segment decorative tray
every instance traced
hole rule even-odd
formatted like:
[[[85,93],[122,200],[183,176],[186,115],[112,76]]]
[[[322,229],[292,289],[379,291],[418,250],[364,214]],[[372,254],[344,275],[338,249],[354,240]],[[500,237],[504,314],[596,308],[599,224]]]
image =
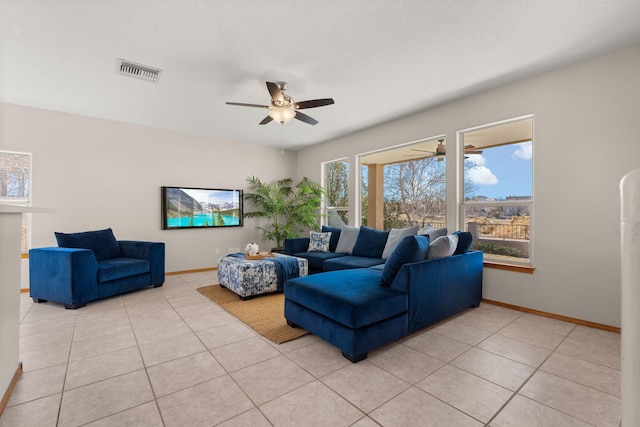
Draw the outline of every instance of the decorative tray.
[[[271,253],[267,252],[261,252],[256,255],[253,255],[245,254],[246,259],[251,260],[259,260],[265,258],[273,257],[275,256]]]

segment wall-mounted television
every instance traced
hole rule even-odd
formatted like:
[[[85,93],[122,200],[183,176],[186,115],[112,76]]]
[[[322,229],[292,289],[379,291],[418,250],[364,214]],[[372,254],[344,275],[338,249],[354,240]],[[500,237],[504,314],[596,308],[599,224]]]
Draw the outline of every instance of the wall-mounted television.
[[[162,187],[161,189],[162,211],[162,229],[208,228],[223,227],[234,227],[243,226],[243,190],[181,187]]]

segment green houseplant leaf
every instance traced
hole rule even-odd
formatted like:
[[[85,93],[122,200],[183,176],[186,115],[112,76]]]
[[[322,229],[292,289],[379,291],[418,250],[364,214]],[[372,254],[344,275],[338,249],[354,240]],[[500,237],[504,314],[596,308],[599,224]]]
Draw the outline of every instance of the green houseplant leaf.
[[[320,185],[309,180],[305,177],[294,186],[291,177],[267,183],[256,177],[252,176],[247,179],[248,191],[244,193],[245,200],[250,201],[253,206],[254,210],[243,215],[248,218],[266,218],[269,224],[267,227],[256,227],[262,232],[262,236],[265,240],[275,242],[277,248],[282,248],[285,238],[298,237],[305,228],[319,229],[320,212],[323,190]]]

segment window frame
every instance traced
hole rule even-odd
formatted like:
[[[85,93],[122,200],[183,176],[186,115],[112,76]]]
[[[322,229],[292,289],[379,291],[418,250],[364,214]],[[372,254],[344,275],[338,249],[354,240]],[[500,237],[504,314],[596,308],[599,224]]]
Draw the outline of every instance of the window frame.
[[[349,219],[350,189],[350,185],[351,163],[348,157],[342,157],[334,160],[326,161],[321,163],[321,186],[325,189],[325,193],[321,203],[321,213],[322,217],[321,222],[324,225],[328,225],[329,211],[338,212],[347,212],[347,219]],[[326,194],[327,182],[327,166],[334,163],[347,163],[347,180],[346,184],[347,188],[347,206],[329,206],[328,199],[328,195]],[[349,220],[344,223],[349,225]]]
[[[2,199],[1,203],[23,206],[32,206],[33,159],[33,154],[29,152],[21,152],[9,150],[0,150],[0,156],[4,154],[28,156],[28,171],[27,196],[26,200],[22,199],[18,200]],[[22,215],[23,220],[23,231],[22,244],[21,248],[23,253],[26,253],[31,247],[31,213],[26,213]]]
[[[484,263],[487,267],[530,273],[534,271],[535,243],[535,175],[535,137],[534,133],[535,119],[533,114],[527,115],[492,123],[477,126],[457,131],[456,136],[457,145],[458,209],[458,228],[466,231],[466,209],[476,207],[500,207],[504,208],[521,207],[527,207],[530,219],[529,230],[529,237],[528,260],[520,262],[516,260],[507,259],[485,258]],[[527,200],[466,201],[464,185],[465,181],[464,152],[465,141],[463,136],[467,133],[525,120],[531,120],[531,138],[533,154],[531,159],[532,165],[531,199]],[[526,141],[515,141],[501,146],[514,145]],[[492,147],[478,147],[478,149],[489,149]]]

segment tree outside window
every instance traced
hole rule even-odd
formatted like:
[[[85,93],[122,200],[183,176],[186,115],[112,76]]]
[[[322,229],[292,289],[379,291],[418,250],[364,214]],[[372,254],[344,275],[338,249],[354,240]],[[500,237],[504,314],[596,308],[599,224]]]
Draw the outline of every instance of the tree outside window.
[[[348,223],[349,187],[349,163],[346,159],[337,161],[325,163],[324,172],[325,205],[324,212],[326,225],[336,227],[340,227]]]

